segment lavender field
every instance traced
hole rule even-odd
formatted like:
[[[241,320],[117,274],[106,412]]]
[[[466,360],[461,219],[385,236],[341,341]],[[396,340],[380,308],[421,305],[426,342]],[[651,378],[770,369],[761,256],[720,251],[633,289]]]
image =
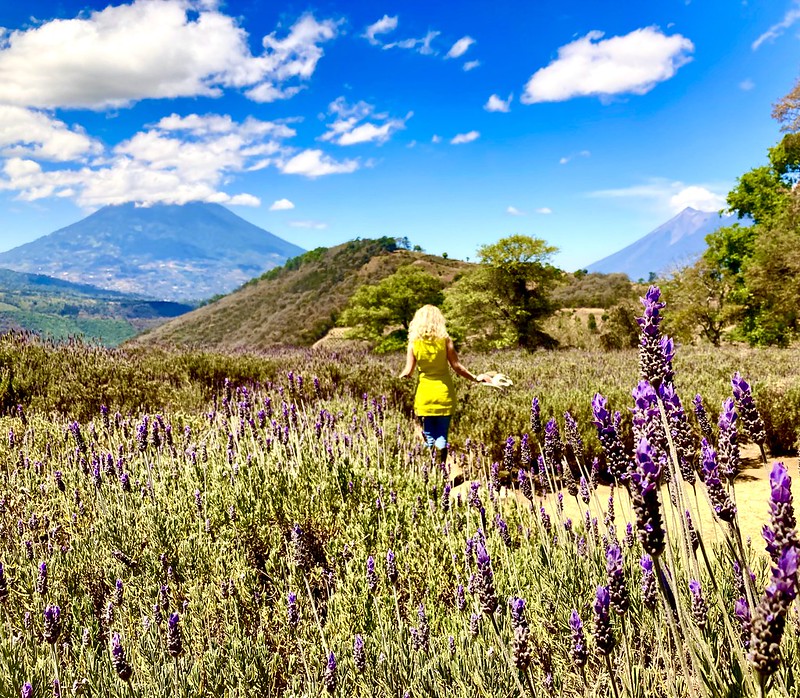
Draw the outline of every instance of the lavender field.
[[[431,459],[408,415],[410,388],[395,381],[391,360],[294,352],[262,357],[220,358],[44,346],[18,338],[0,343],[3,383],[9,414],[0,420],[0,617],[0,696],[544,696],[798,696],[797,538],[791,486],[797,474],[795,386],[785,359],[734,350],[709,356],[661,337],[659,292],[652,288],[644,302],[640,353],[500,354],[467,358],[513,376],[517,385],[507,393],[466,388],[446,464]],[[740,445],[753,441],[770,459],[770,496],[760,503],[765,538],[749,541],[741,535],[737,512]],[[715,531],[700,531],[697,523],[710,509]],[[24,366],[38,366],[40,381],[24,377]],[[566,517],[564,501],[581,516]]]

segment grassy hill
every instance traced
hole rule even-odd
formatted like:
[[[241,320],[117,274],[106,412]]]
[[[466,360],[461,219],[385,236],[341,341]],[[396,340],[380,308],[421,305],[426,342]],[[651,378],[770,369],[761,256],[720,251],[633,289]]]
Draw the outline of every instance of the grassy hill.
[[[233,292],[139,336],[134,341],[141,344],[164,344],[221,349],[256,349],[282,345],[309,346],[322,337],[334,326],[339,315],[354,292],[361,285],[375,283],[395,272],[399,267],[409,264],[417,265],[448,283],[462,270],[470,266],[463,262],[397,248],[394,238],[383,238],[376,240],[357,240],[330,248],[319,248],[287,261],[285,265],[269,271]]]
[[[78,336],[110,346],[114,346],[159,323],[192,309],[189,305],[145,299],[125,293],[106,290],[83,284],[77,284],[43,275],[17,272],[0,268],[0,332],[12,330],[26,330],[57,340]]]

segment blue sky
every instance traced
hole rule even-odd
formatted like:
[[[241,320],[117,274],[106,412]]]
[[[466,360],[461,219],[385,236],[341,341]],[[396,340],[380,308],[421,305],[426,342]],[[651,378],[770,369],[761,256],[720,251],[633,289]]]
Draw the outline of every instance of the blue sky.
[[[781,133],[770,117],[771,105],[791,89],[800,74],[800,0],[665,0],[655,3],[576,1],[496,2],[262,2],[258,0],[138,0],[124,4],[41,0],[33,3],[0,3],[0,250],[8,249],[72,223],[107,203],[219,201],[248,220],[306,249],[359,237],[404,236],[431,253],[474,259],[477,247],[516,232],[541,237],[561,249],[554,261],[569,271],[580,268],[640,238],[686,206],[716,211],[739,174],[762,163]]]

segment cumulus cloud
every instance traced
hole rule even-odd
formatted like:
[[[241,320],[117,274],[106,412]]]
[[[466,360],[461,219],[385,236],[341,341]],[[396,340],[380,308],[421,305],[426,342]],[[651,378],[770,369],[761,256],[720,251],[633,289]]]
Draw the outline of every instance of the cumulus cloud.
[[[750,79],[745,79],[739,83],[739,88],[744,91],[749,91],[755,88],[755,83]]]
[[[481,64],[479,60],[475,60],[471,61],[468,61],[463,64],[463,70],[468,72],[480,66]]]
[[[91,141],[86,152],[90,157],[81,162],[74,158],[43,168],[37,160],[44,159],[43,153],[29,147],[28,155],[13,154],[5,163],[0,180],[0,190],[14,191],[20,199],[31,201],[49,197],[68,197],[87,208],[133,201],[143,204],[202,201],[243,205],[260,205],[259,198],[247,192],[231,194],[223,190],[235,174],[272,165],[277,167],[292,155],[292,149],[283,141],[295,134],[285,123],[262,121],[250,117],[239,123],[225,115],[180,115],[172,114],[110,149],[102,148],[99,143]],[[59,122],[55,122],[56,131],[63,129]]]
[[[525,215],[523,211],[521,211],[515,207],[513,206],[508,206],[506,210],[506,213],[510,215],[516,216],[520,216]]]
[[[550,208],[546,207],[540,207],[542,208],[537,208],[535,212],[538,214],[547,215],[552,214],[552,210]]]
[[[456,145],[460,144],[464,144],[472,142],[478,139],[480,135],[479,131],[474,130],[463,134],[458,134],[451,139],[449,143]]]
[[[471,45],[475,44],[475,40],[469,36],[464,36],[453,44],[444,58],[458,58],[464,55]]]
[[[277,211],[290,210],[295,208],[295,204],[286,198],[282,198],[273,202],[273,203],[269,208],[270,211]]]
[[[688,207],[707,212],[718,211],[725,207],[725,192],[728,188],[723,185],[705,185],[701,184],[689,185],[682,182],[655,178],[644,183],[626,187],[594,191],[589,194],[590,197],[601,198],[640,200],[646,202],[649,209],[657,208],[669,213],[676,214]]]
[[[323,52],[321,45],[338,34],[338,23],[332,20],[317,21],[310,13],[300,18],[282,38],[273,33],[263,38],[263,53],[254,56],[249,47],[247,34],[234,18],[217,11],[215,4],[193,0],[135,0],[130,4],[114,6],[72,19],[51,20],[29,29],[6,32],[0,43],[0,103],[37,108],[81,108],[100,109],[125,106],[146,98],[219,97],[225,88],[243,89],[253,101],[270,101],[294,95],[301,86],[284,84],[310,79]]]
[[[329,113],[335,117],[334,121],[328,124],[327,131],[321,136],[320,140],[332,142],[343,146],[372,142],[380,144],[385,142],[397,131],[405,128],[405,122],[414,115],[411,111],[403,118],[390,118],[386,113],[376,113],[374,106],[362,101],[350,105],[344,97],[340,97],[329,105]]]
[[[280,170],[285,174],[297,174],[310,178],[314,178],[332,174],[351,173],[358,169],[359,165],[358,160],[352,159],[337,161],[318,149],[306,149],[295,155],[280,165]]]
[[[17,106],[0,104],[0,155],[7,156],[28,157],[38,160],[60,162],[83,160],[88,156],[100,154],[103,148],[98,141],[90,137],[79,127],[70,127],[65,123],[45,113]]]
[[[784,33],[788,29],[800,20],[800,2],[796,0],[792,4],[792,6],[785,14],[781,21],[774,24],[759,36],[752,44],[752,50],[756,50],[764,43],[768,41],[773,41]]]
[[[501,112],[506,113],[510,111],[510,106],[513,96],[511,94],[505,101],[496,94],[492,94],[489,98],[484,106],[484,110],[491,112]]]
[[[439,135],[435,134],[432,137],[431,141],[433,144],[437,144],[441,142],[441,138]]]
[[[440,31],[429,30],[425,36],[421,38],[410,38],[395,42],[384,44],[382,49],[402,48],[400,49],[414,50],[423,55],[434,55],[436,51],[431,45],[434,39],[440,35]]]
[[[603,32],[594,31],[560,48],[556,59],[547,66],[535,72],[526,84],[521,100],[525,104],[562,101],[582,96],[608,96],[628,93],[640,95],[647,93],[658,83],[673,77],[678,69],[690,60],[694,45],[690,40],[678,34],[667,36],[653,26],[635,30],[626,35],[602,39]]]
[[[383,34],[391,32],[397,28],[398,22],[398,16],[393,16],[391,17],[385,14],[383,17],[367,27],[363,35],[372,45],[379,45],[380,43],[375,37],[379,34]]]

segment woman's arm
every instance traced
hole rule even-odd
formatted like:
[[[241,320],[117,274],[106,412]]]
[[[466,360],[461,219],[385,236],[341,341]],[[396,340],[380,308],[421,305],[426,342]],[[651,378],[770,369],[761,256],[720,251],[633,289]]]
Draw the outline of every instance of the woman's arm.
[[[447,359],[454,372],[472,382],[485,382],[476,377],[461,364],[451,338],[448,338],[446,344]]]
[[[411,376],[416,366],[416,358],[413,352],[413,348],[410,342],[407,348],[406,359],[406,363],[404,368],[398,377],[401,378],[405,378]]]

